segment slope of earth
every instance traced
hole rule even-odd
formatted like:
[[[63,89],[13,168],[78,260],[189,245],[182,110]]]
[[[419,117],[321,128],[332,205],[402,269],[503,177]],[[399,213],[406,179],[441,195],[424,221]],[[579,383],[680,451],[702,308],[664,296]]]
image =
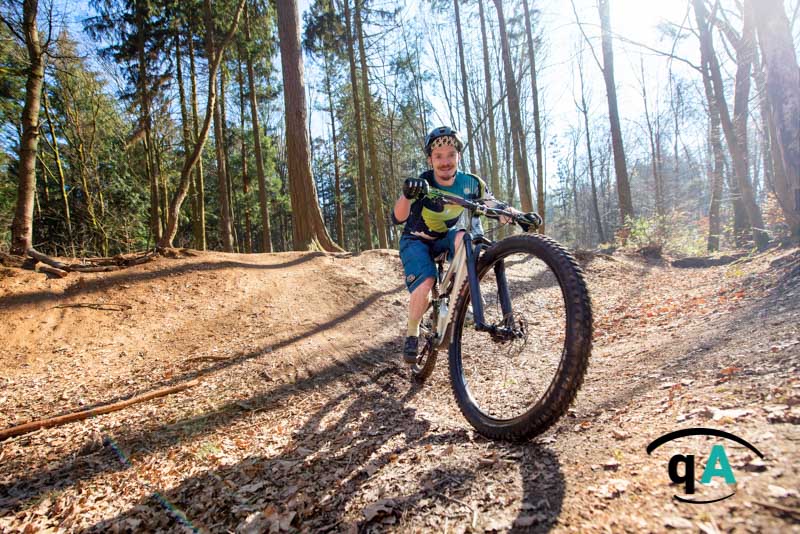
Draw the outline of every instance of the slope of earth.
[[[800,252],[778,249],[724,267],[679,269],[626,256],[589,255],[583,259],[595,311],[595,349],[586,381],[571,412],[542,437],[525,444],[494,443],[474,433],[460,415],[449,390],[445,360],[424,387],[413,385],[399,359],[407,298],[396,251],[375,251],[354,255],[288,253],[250,256],[192,252],[180,259],[164,259],[118,272],[47,280],[40,274],[10,269],[0,270],[0,428],[96,405],[199,378],[197,387],[108,414],[0,442],[0,531],[131,532],[136,531],[307,532],[661,531],[669,529],[752,532],[799,530],[800,316]],[[666,432],[689,427],[715,427],[740,436],[763,452],[763,459],[735,443],[724,442],[736,480],[734,496],[714,504],[694,505],[675,501],[684,489],[670,483],[666,468],[672,454],[697,455],[697,479],[715,441],[691,437],[647,454],[646,445]]]

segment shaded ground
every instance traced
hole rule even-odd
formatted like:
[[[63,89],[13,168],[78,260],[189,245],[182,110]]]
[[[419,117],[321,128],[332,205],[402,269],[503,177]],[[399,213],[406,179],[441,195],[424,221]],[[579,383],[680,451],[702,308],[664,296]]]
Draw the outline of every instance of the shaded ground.
[[[401,531],[660,531],[668,529],[751,532],[800,531],[798,452],[800,413],[800,254],[795,250],[781,250],[706,269],[680,269],[627,256],[592,256],[584,262],[595,308],[596,341],[592,364],[574,409],[549,432],[527,444],[493,443],[475,434],[461,417],[449,391],[445,357],[425,387],[414,387],[399,359],[407,298],[396,252],[374,251],[355,256],[293,253],[248,256],[205,253],[158,261],[119,272],[46,280],[43,275],[14,269],[0,269],[0,320],[4,326],[0,354],[0,428],[200,378],[201,384],[184,392],[81,422],[36,432],[0,443],[0,532],[30,532],[47,529],[72,532],[145,531]],[[734,497],[709,505],[680,504],[671,497],[682,489],[669,483],[666,466],[672,453],[696,454],[698,480],[713,441],[690,437],[647,455],[646,445],[665,432],[688,427],[714,427],[744,437],[765,455],[761,461],[744,448],[725,442],[736,481]],[[699,487],[698,494],[726,489]]]

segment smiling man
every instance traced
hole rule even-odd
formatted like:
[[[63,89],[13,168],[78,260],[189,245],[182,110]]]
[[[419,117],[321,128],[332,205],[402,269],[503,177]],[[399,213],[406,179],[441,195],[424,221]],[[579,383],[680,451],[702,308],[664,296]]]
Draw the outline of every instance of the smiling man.
[[[451,205],[443,205],[428,195],[432,190],[473,201],[480,199],[490,200],[489,206],[508,208],[505,204],[494,199],[483,180],[474,175],[458,171],[458,166],[464,145],[457,131],[444,126],[432,130],[426,138],[424,148],[431,170],[425,171],[418,177],[405,180],[402,194],[396,201],[391,217],[395,224],[405,223],[399,250],[404,269],[406,286],[411,294],[409,303],[407,333],[403,357],[407,364],[414,364],[418,355],[420,323],[430,301],[430,295],[437,272],[433,258],[447,250],[451,259],[460,244],[466,224],[462,219],[463,207]]]

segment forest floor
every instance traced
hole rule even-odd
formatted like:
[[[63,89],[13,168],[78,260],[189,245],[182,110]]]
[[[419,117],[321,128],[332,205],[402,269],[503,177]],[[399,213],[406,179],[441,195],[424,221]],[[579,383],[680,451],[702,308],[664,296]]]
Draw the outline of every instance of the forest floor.
[[[486,531],[653,532],[671,530],[800,533],[800,249],[773,249],[726,266],[686,269],[632,255],[582,255],[595,313],[594,351],[586,379],[571,412],[542,436],[523,444],[494,443],[473,432],[459,412],[449,388],[445,356],[425,386],[415,386],[400,359],[407,299],[397,252],[377,251],[354,254],[293,253],[244,255],[190,252],[116,272],[47,279],[44,274],[0,267],[0,428],[104,403],[199,378],[200,385],[109,414],[0,441],[0,532],[127,532],[150,531],[271,532],[482,532]],[[671,452],[697,456],[696,479],[714,443],[724,444],[736,481],[734,497],[712,504],[685,504],[672,499],[684,489],[670,483],[667,468]],[[645,447],[662,434],[687,427],[712,427],[741,436],[765,455],[762,459],[728,439],[683,438],[648,455]]]

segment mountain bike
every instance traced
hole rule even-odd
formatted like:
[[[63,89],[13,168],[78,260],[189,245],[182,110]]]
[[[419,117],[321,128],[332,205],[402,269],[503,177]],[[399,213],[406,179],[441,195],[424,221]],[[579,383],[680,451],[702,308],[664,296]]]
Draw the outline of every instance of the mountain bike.
[[[419,357],[411,367],[413,377],[422,382],[432,374],[439,351],[449,346],[449,372],[451,385],[460,410],[469,423],[481,434],[492,439],[525,440],[545,431],[567,411],[582,383],[588,364],[592,346],[592,313],[589,293],[580,268],[574,258],[557,242],[543,235],[528,233],[512,235],[496,242],[477,232],[473,222],[478,215],[503,217],[520,224],[521,214],[456,197],[440,194],[436,201],[464,207],[469,221],[461,243],[445,272],[446,253],[436,258],[437,272],[430,304],[421,324]]]

